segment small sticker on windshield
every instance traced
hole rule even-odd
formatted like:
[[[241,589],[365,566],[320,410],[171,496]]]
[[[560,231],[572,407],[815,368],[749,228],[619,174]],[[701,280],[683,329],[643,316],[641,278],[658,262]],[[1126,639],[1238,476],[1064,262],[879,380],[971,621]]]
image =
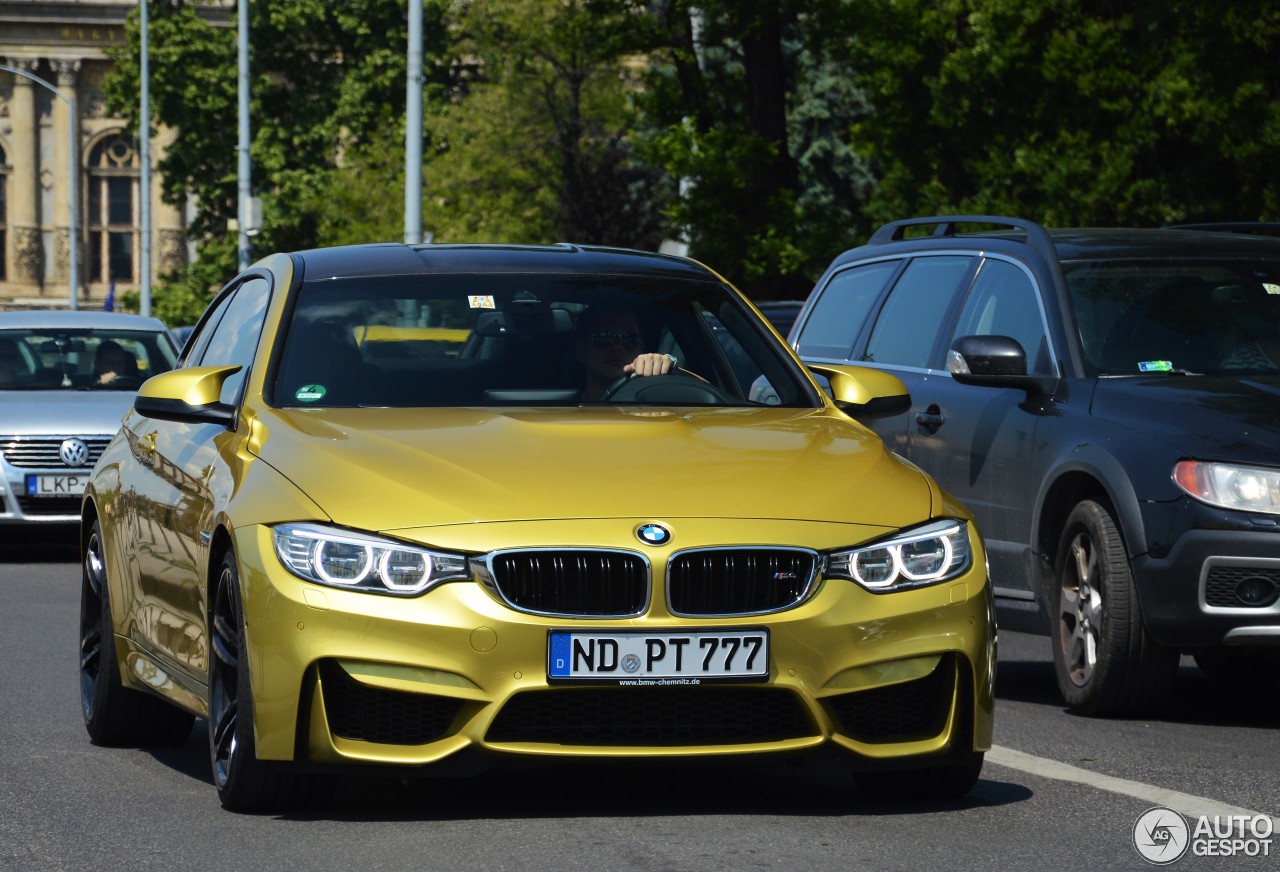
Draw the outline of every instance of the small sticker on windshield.
[[[322,385],[305,385],[299,388],[295,394],[295,398],[301,402],[314,402],[322,399],[327,393],[326,388]]]
[[[494,297],[490,295],[474,295],[468,297],[468,301],[470,309],[495,309]]]
[[[1138,363],[1139,370],[1143,372],[1170,372],[1174,369],[1172,362],[1165,360],[1155,360],[1153,361],[1142,361]]]
[[[1263,287],[1268,295],[1280,295],[1280,284],[1268,283],[1263,283]]]

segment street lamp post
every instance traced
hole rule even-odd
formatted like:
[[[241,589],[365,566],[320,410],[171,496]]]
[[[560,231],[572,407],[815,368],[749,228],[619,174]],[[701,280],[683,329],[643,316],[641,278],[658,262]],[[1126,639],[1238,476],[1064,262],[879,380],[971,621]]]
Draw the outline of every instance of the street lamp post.
[[[139,137],[141,166],[140,187],[140,217],[141,221],[140,260],[141,281],[140,286],[140,315],[151,316],[151,211],[150,180],[151,172],[150,155],[149,48],[149,29],[148,0],[140,0],[140,73],[141,83]]]
[[[422,71],[423,51],[423,13],[422,0],[409,0],[407,63],[406,137],[405,176],[404,237],[405,244],[419,244],[423,241],[421,211],[422,125],[423,77]]]
[[[251,181],[249,97],[249,21],[248,0],[238,0],[237,44],[238,50],[238,194],[237,200],[238,238],[238,270],[244,270],[250,265],[251,257],[249,230],[252,186]]]
[[[71,193],[69,200],[70,245],[69,249],[69,305],[72,310],[78,309],[78,288],[79,282],[78,259],[78,208],[79,186],[76,111],[76,101],[49,82],[35,75],[8,65],[0,65],[0,70],[4,70],[28,79],[46,88],[67,104],[69,115],[68,131],[69,145],[69,181]]]

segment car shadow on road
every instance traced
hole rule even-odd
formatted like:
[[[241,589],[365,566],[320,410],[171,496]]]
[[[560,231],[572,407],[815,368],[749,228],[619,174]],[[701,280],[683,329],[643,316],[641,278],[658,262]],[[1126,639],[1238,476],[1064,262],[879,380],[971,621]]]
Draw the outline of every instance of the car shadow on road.
[[[278,818],[294,820],[376,821],[574,818],[629,818],[652,816],[882,816],[917,815],[1010,804],[1029,800],[1033,792],[1023,785],[983,778],[969,795],[956,800],[888,803],[865,798],[857,790],[845,765],[832,753],[795,758],[677,762],[568,762],[500,765],[466,777],[416,777],[345,775],[333,778],[331,791],[309,808],[279,813]],[[181,746],[147,749],[157,762],[213,791],[208,759],[206,722],[198,719],[191,735]]]
[[[0,563],[12,564],[33,563],[79,563],[79,526],[37,526],[27,525],[20,528],[0,528]]]
[[[1249,687],[1210,681],[1188,657],[1180,665],[1174,697],[1163,710],[1135,720],[1189,724],[1244,727],[1280,727],[1280,694],[1274,684],[1269,692],[1263,687]],[[1052,663],[1046,660],[1001,660],[997,666],[996,699],[1050,706],[1068,713],[1058,691]]]

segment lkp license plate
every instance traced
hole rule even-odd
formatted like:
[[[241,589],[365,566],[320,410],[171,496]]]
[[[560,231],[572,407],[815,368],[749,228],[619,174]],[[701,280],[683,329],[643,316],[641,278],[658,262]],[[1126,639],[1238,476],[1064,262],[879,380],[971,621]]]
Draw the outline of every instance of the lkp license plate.
[[[694,632],[671,632],[621,631],[613,632],[552,630],[548,635],[548,680],[553,681],[595,681],[615,683],[624,686],[667,685],[692,685],[714,682],[761,680],[769,675],[769,634],[764,628],[724,630],[702,630]]]
[[[89,472],[79,474],[65,474],[27,475],[25,482],[27,495],[37,497],[53,497],[82,496],[90,477]]]

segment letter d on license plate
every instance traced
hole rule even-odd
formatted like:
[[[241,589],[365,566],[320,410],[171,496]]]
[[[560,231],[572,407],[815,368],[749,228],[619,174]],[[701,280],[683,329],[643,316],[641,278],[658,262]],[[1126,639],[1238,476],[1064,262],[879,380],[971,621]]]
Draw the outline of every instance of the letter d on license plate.
[[[548,635],[548,680],[553,681],[606,681],[626,685],[698,684],[713,681],[754,680],[767,678],[769,673],[769,637],[766,629],[735,629],[686,632],[617,631],[613,632],[551,630]]]

